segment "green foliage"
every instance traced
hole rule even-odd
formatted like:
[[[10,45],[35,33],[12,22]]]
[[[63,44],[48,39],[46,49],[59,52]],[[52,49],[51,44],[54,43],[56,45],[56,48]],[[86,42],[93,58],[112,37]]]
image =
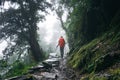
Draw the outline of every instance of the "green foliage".
[[[72,67],[70,68],[77,69],[81,75],[82,73],[87,74],[89,75],[84,77],[80,80],[119,80],[118,75],[116,75],[115,73],[114,78],[107,79],[109,78],[102,76],[97,76],[94,74],[90,75],[90,73],[94,73],[99,72],[105,70],[114,65],[120,61],[120,56],[119,52],[120,46],[120,4],[119,6],[120,1],[109,0],[61,0],[64,2],[65,1],[66,6],[68,6],[68,10],[69,8],[71,12],[70,11],[67,24],[68,34],[68,41],[70,45],[71,50],[69,54],[70,54],[70,58],[68,62],[68,65]],[[67,3],[66,3],[67,1],[69,2]]]
[[[85,75],[83,77],[82,76],[80,80],[120,80],[120,68],[110,69],[107,72],[109,72],[109,74],[107,73],[109,76],[106,76],[103,74],[98,73],[98,74],[93,73]],[[99,74],[99,75],[98,75]]]
[[[0,67],[7,67],[8,65],[6,61],[2,60],[0,60]]]
[[[12,66],[12,67],[6,75],[7,78],[11,77],[16,76],[22,75],[28,72],[28,69],[32,66],[36,64],[34,63],[28,65],[27,63],[27,65],[22,62],[18,61],[17,61],[13,63]]]
[[[70,58],[68,63],[71,67],[75,69],[80,70],[79,72],[82,73],[100,72],[101,71],[108,68],[109,67],[116,64],[117,63],[119,63],[120,59],[120,55],[116,53],[119,53],[119,47],[120,45],[118,44],[119,42],[117,39],[120,38],[120,36],[118,36],[116,35],[119,35],[119,31],[117,34],[109,33],[111,32],[107,32],[102,36],[100,37],[95,39],[89,43],[84,45],[83,46],[78,49],[80,50],[73,52],[75,51],[72,51],[71,58]],[[115,40],[117,41],[111,40],[116,36],[117,36],[117,38]]]
[[[80,64],[83,64],[84,66],[85,62],[84,64],[84,59],[88,59],[90,58],[90,57],[93,53],[90,52],[90,49],[87,48],[91,48],[96,45],[96,43],[98,39],[97,39],[93,41],[87,45],[82,46],[77,53],[72,52],[74,53],[72,57],[71,58],[73,59],[70,59],[70,64],[75,63],[80,63],[79,61],[83,62]],[[80,66],[76,64],[74,66],[74,68],[78,68]],[[87,51],[87,49],[88,49],[88,50]],[[88,54],[89,53],[91,54]],[[87,57],[86,58],[86,56],[87,56]],[[88,60],[86,60],[86,61],[87,61]],[[81,66],[82,66],[83,65],[81,65]]]
[[[107,80],[109,79],[105,77],[101,77],[98,76],[94,77],[93,77],[88,80]]]
[[[44,0],[36,0],[38,1],[30,0],[15,0],[15,2],[19,5],[17,9],[15,9],[12,7],[11,7],[7,10],[1,12],[0,19],[0,26],[3,26],[0,29],[1,34],[0,35],[0,41],[7,40],[9,43],[7,47],[3,52],[7,59],[7,57],[13,55],[15,53],[20,55],[29,49],[31,49],[31,51],[33,55],[35,60],[37,61],[42,60],[43,56],[43,52],[39,44],[38,45],[37,34],[37,25],[36,25],[39,21],[43,21],[45,19],[45,15],[38,13],[38,11],[40,11],[44,13],[48,13],[47,12],[48,7],[51,7],[51,5],[47,2]],[[14,3],[13,0],[12,3]]]
[[[112,69],[111,67],[108,71],[111,75],[110,80],[119,80],[120,78],[120,67],[117,67]]]
[[[118,3],[120,3],[120,1],[109,0],[103,1],[105,0],[69,0],[71,1],[67,0],[62,0],[62,3],[66,4],[70,10],[71,12],[70,11],[68,22],[69,20],[69,25],[67,29],[68,29],[69,33],[68,31],[68,41],[70,45],[71,48],[74,48],[76,46],[75,42],[78,41],[80,41],[79,46],[81,46],[89,42],[95,38],[98,37],[105,32],[111,29],[111,27],[117,27],[119,28],[118,32],[120,29],[118,26],[119,26],[119,22],[120,16],[119,18],[120,12],[119,8],[120,6]],[[110,6],[113,5],[113,7]],[[72,41],[73,43],[70,42]]]

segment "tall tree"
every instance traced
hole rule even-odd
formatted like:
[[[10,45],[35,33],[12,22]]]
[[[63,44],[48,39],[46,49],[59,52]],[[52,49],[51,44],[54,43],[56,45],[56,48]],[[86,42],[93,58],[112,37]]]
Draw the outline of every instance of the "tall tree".
[[[94,38],[99,36],[106,31],[112,28],[111,27],[110,25],[113,20],[115,15],[119,13],[120,9],[120,4],[119,6],[120,1],[118,0],[113,1],[115,0],[60,0],[63,4],[63,5],[67,6],[68,10],[69,8],[70,13],[68,23],[69,25],[67,29],[69,32],[70,36],[69,37],[71,38],[71,42],[70,39],[68,40],[72,47],[76,47],[77,43],[79,45],[77,46],[82,46],[84,44],[89,42],[94,39]],[[75,44],[71,44],[72,41]]]
[[[53,3],[51,4],[55,4],[53,6],[53,10],[54,10],[57,16],[57,18],[60,22],[61,23],[61,27],[65,32],[67,36],[67,39],[69,44],[68,44],[70,49],[71,49],[73,45],[72,46],[72,41],[71,41],[73,37],[70,36],[72,36],[71,33],[70,29],[68,29],[68,25],[70,20],[70,15],[72,11],[72,7],[70,5],[71,0],[56,0],[51,2]],[[67,12],[67,21],[64,21],[63,19],[64,13],[65,15]],[[65,13],[65,12],[66,12],[66,13]]]
[[[31,51],[33,56],[36,61],[42,60],[44,56],[43,53],[43,52],[38,42],[37,37],[37,28],[38,30],[37,23],[38,21],[42,21],[45,17],[43,14],[43,13],[47,13],[47,11],[46,9],[51,6],[48,2],[45,1],[47,0],[11,0],[11,2],[16,3],[19,7],[17,9],[11,8],[6,11],[3,12],[0,17],[0,26],[1,24],[0,30],[1,34],[0,35],[0,39],[3,40],[9,40],[9,44],[7,48],[4,51],[5,55],[9,55],[14,53],[18,53],[19,55],[28,49],[29,50]],[[38,13],[38,11],[40,12],[42,13]]]

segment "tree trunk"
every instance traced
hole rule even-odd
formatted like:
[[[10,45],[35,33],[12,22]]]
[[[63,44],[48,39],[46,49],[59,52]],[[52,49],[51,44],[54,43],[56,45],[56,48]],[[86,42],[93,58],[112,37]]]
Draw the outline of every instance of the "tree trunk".
[[[40,61],[44,59],[44,57],[43,53],[42,48],[41,49],[37,39],[36,34],[36,30],[35,29],[31,29],[30,32],[30,37],[29,42],[32,54],[35,60],[36,61]]]

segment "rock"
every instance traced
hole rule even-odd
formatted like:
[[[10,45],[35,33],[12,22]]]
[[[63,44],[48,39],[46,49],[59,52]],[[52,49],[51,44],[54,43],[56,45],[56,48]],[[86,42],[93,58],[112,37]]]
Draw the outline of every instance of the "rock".
[[[33,78],[34,76],[37,80],[41,80],[43,77],[44,76],[36,75],[33,74]]]
[[[58,58],[58,56],[59,58],[58,53],[49,53],[49,59],[56,58]]]
[[[51,69],[52,68],[52,64],[50,64],[46,62],[42,62],[42,63],[46,69],[50,69],[49,68]]]
[[[10,78],[4,80],[31,80],[29,79],[28,78],[26,75],[21,75],[23,76],[17,76]]]
[[[63,58],[62,60],[58,58],[50,58],[52,59],[48,59],[44,61],[37,66],[35,66],[29,69],[28,73],[23,76],[20,76],[14,77],[10,79],[5,79],[7,80],[70,80],[66,78],[67,79],[65,79],[66,65],[65,67],[66,62]],[[62,68],[60,70],[60,64]]]
[[[16,76],[14,77],[12,77],[4,80],[16,80],[22,76]]]
[[[56,78],[56,74],[54,73],[44,72],[40,74],[42,75],[42,76],[46,78],[53,79],[54,79]]]
[[[33,73],[39,71],[41,72],[45,70],[44,67],[45,66],[35,66],[37,67],[30,68],[28,72],[29,73]]]
[[[45,62],[50,64],[54,67],[60,66],[59,65],[59,59],[58,58],[54,58],[52,59],[48,59],[43,62]]]

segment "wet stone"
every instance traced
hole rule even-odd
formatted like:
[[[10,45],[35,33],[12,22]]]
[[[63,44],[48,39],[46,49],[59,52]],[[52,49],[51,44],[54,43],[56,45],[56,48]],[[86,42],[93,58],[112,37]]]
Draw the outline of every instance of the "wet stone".
[[[9,80],[70,80],[68,79],[67,79],[66,75],[65,75],[67,70],[66,65],[66,60],[65,60],[58,58],[51,58],[49,59],[48,59],[42,62],[42,64],[40,64],[37,66],[33,67],[29,69],[28,74],[26,74],[25,76],[15,77],[17,78],[6,79]]]

